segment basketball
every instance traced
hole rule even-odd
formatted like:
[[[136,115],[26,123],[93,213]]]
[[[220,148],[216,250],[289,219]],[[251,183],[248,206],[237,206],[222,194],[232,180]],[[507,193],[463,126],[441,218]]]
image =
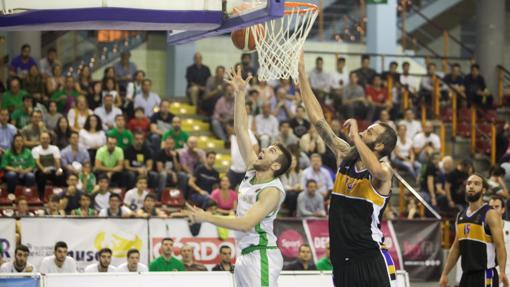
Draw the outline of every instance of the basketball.
[[[264,37],[265,33],[263,25],[258,25],[253,29],[249,27],[231,32],[231,38],[234,45],[237,48],[244,51],[254,51],[256,48],[256,42],[254,32],[257,31],[259,37]]]

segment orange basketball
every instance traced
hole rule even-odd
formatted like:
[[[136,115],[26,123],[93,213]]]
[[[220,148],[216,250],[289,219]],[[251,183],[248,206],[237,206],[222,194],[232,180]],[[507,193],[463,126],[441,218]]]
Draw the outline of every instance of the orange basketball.
[[[246,28],[234,31],[231,34],[231,38],[234,45],[237,48],[244,51],[254,51],[256,48],[256,44],[254,34],[254,29],[251,29],[251,26]],[[255,28],[258,34],[258,36],[263,38],[265,34],[264,27],[261,25],[257,25]]]

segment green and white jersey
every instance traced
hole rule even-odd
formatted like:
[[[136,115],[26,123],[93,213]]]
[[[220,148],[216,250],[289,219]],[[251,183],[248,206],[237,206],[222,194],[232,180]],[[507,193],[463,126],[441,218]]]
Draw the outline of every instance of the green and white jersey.
[[[250,246],[276,246],[277,240],[273,230],[273,223],[282,204],[285,198],[285,191],[280,179],[276,178],[269,182],[257,184],[251,184],[255,176],[255,170],[250,170],[246,172],[244,179],[239,187],[237,212],[236,212],[238,217],[244,216],[256,202],[261,191],[267,188],[272,187],[278,189],[281,193],[277,209],[268,215],[250,231],[246,232],[236,231],[236,237],[240,249],[244,249]]]

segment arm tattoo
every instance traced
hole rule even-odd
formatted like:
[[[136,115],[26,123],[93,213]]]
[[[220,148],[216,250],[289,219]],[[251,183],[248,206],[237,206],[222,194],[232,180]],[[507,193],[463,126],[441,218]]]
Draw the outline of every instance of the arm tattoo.
[[[336,154],[339,152],[344,153],[348,151],[349,145],[345,142],[336,136],[333,131],[329,126],[325,119],[320,119],[322,120],[317,121],[314,125],[318,133],[324,141],[328,147],[330,147],[332,151]]]

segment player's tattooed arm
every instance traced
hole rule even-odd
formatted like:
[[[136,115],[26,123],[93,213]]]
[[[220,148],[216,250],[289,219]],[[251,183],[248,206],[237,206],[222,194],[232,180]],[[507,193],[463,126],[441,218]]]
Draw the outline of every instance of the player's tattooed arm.
[[[325,143],[336,155],[337,159],[342,157],[350,150],[350,145],[335,134],[331,128],[328,124],[325,119],[320,119],[314,123],[314,127],[315,127],[318,133]]]

